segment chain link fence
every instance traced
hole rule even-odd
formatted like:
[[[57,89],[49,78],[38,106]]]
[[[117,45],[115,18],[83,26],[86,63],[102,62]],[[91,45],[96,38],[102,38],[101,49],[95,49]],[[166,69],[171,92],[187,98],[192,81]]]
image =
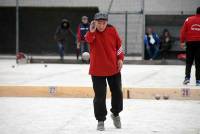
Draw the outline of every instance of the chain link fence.
[[[122,39],[123,43],[123,48],[126,55],[141,55],[142,51],[143,38],[144,32],[143,34],[144,28],[144,22],[143,17],[144,17],[142,13],[121,12],[120,12],[116,13],[109,13],[109,22],[115,26],[116,26]]]

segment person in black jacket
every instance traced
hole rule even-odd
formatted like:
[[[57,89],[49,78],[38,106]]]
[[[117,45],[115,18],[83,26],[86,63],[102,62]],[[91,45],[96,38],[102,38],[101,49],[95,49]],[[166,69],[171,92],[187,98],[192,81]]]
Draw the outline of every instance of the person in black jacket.
[[[62,19],[61,24],[57,27],[55,35],[55,37],[54,37],[57,42],[58,46],[58,49],[61,61],[65,60],[64,59],[64,47],[66,44],[68,38],[70,43],[70,44],[74,44],[74,37],[75,37],[71,29],[70,28],[70,24],[68,20],[66,19]]]
[[[166,59],[168,55],[168,53],[171,48],[172,42],[172,38],[170,32],[169,33],[168,29],[164,29],[163,32],[162,36],[160,37],[161,43],[161,49],[160,47],[161,57],[162,59]]]

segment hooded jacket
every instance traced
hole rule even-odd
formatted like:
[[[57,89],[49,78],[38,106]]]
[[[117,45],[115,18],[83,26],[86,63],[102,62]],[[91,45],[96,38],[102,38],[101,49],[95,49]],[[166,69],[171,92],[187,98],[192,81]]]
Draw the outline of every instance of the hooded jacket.
[[[111,76],[118,73],[119,72],[118,67],[118,60],[123,60],[124,58],[124,54],[122,50],[122,47],[120,38],[117,31],[116,30],[113,26],[108,24],[106,28],[103,32],[100,32],[97,30],[93,33],[89,31],[86,33],[86,37],[85,37],[90,46],[90,65],[89,74],[91,74],[93,76]]]

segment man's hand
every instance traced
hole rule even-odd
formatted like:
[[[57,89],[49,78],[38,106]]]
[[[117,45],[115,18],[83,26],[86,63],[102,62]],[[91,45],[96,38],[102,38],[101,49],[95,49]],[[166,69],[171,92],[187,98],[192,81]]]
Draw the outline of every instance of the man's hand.
[[[96,31],[96,22],[94,21],[92,21],[90,25],[90,32],[92,32],[92,33]]]
[[[118,60],[118,71],[121,71],[123,65],[123,61],[122,60]]]
[[[185,43],[181,43],[180,46],[183,50],[185,46]]]

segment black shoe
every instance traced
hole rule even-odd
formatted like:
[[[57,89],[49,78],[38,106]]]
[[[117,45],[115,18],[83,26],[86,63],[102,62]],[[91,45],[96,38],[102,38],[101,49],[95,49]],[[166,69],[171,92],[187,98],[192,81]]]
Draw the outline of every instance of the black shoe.
[[[190,79],[189,78],[185,78],[185,80],[183,82],[184,85],[188,85],[186,84],[190,83]]]
[[[200,86],[200,80],[196,80],[196,86]]]

